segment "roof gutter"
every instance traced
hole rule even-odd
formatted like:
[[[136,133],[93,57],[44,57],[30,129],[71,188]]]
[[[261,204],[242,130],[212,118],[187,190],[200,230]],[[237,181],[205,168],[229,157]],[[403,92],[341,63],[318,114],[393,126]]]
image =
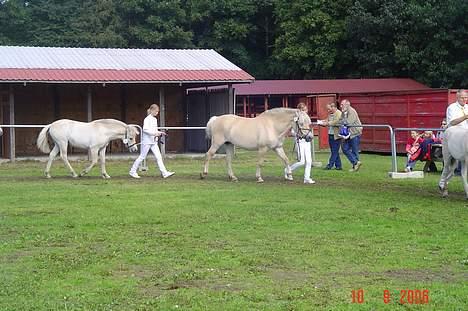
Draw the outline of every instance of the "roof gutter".
[[[82,84],[123,84],[121,83],[130,84],[177,84],[182,85],[182,84],[205,83],[252,83],[256,80],[253,79],[251,80],[192,80],[178,81],[172,80],[154,81],[144,80],[140,81],[136,80],[130,80],[100,81],[78,80],[74,81],[64,80],[57,81],[59,80],[0,80],[0,83],[21,83],[25,85],[28,83],[44,83],[57,84],[61,83]]]

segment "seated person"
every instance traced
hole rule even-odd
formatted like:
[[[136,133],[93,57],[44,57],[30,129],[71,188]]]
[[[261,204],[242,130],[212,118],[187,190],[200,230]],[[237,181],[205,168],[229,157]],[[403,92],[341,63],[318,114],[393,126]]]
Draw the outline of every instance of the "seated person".
[[[422,134],[420,134],[416,131],[411,131],[411,136],[408,138],[406,146],[407,156],[407,162],[405,170],[405,172],[409,172],[413,170],[415,166],[416,162],[420,156],[421,152],[421,148],[420,145],[423,141],[422,137]]]
[[[431,157],[431,146],[434,144],[441,143],[440,139],[439,139],[434,136],[432,131],[425,131],[422,138],[422,142],[420,144],[421,151],[420,158],[421,161],[426,161],[426,163],[424,167],[424,171],[427,172],[437,172],[437,168],[434,162]]]

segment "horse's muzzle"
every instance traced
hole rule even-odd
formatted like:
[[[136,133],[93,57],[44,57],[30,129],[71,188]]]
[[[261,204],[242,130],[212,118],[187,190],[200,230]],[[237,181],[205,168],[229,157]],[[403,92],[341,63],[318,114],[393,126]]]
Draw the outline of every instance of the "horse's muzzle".
[[[131,152],[137,152],[138,151],[138,147],[135,145],[131,146],[129,148],[130,153]]]

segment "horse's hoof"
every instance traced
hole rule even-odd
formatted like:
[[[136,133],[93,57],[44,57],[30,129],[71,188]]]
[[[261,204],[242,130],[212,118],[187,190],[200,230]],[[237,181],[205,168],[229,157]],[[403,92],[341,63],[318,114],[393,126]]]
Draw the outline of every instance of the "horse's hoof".
[[[200,179],[205,179],[208,174],[206,173],[200,173]]]
[[[77,178],[80,177],[76,174],[72,174],[72,178]]]
[[[229,180],[233,182],[237,182],[238,180],[238,178],[234,176],[229,176]]]
[[[257,178],[257,183],[262,183],[265,181],[260,177]]]
[[[293,179],[292,175],[285,175],[285,179],[289,181],[293,181]]]
[[[110,179],[111,177],[107,174],[102,174],[102,178],[105,179]]]
[[[45,174],[45,178],[50,179],[51,177],[51,175],[49,174]]]

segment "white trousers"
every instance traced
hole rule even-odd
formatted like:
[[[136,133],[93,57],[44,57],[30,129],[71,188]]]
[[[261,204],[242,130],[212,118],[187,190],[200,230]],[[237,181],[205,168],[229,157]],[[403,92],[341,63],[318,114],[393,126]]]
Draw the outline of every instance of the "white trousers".
[[[304,174],[304,180],[306,180],[310,179],[312,162],[311,151],[311,142],[306,142],[305,139],[300,139],[298,144],[296,144],[297,151],[298,153],[299,161],[290,166],[292,171],[293,171],[298,168],[304,165],[305,165]]]
[[[131,168],[130,172],[132,173],[136,173],[138,168],[140,164],[146,157],[150,149],[152,152],[155,156],[157,165],[160,171],[163,175],[168,172],[163,162],[161,154],[159,148],[157,144],[143,144],[142,143],[139,157],[136,159]]]

